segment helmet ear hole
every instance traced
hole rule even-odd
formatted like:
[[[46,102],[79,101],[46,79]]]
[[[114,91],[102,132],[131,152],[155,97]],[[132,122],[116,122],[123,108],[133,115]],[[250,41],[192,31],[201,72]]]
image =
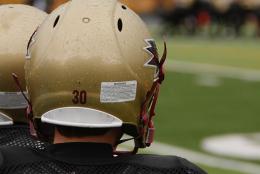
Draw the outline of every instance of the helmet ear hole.
[[[53,26],[53,28],[55,28],[60,18],[60,15],[58,15],[55,20]]]
[[[118,30],[121,32],[123,28],[123,23],[121,18],[119,18],[118,21],[117,26],[118,24]]]

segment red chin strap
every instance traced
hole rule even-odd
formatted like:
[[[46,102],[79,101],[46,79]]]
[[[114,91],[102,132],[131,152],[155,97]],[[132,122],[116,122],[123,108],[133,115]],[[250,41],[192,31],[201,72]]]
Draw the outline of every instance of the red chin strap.
[[[164,65],[167,55],[167,49],[166,42],[164,42],[164,52],[162,57],[159,61],[159,57],[158,60],[159,64],[158,65],[158,69],[159,73],[158,74],[158,78],[154,82],[151,89],[147,94],[146,98],[142,106],[141,115],[141,123],[140,134],[143,135],[143,143],[144,147],[148,146],[152,145],[151,144],[154,140],[154,134],[155,130],[153,120],[154,115],[155,117],[155,109],[159,93],[160,89],[160,86],[164,80],[165,76],[163,65]]]
[[[27,118],[29,121],[30,134],[34,137],[36,137],[37,139],[38,135],[37,137],[37,132],[35,128],[35,125],[33,120],[33,116],[32,107],[29,105],[27,108]]]
[[[155,117],[155,109],[159,93],[160,87],[160,86],[164,80],[165,75],[163,67],[164,64],[167,56],[167,47],[165,41],[164,43],[164,52],[162,57],[159,61],[159,59],[157,55],[158,61],[158,77],[154,82],[150,90],[147,94],[144,102],[142,105],[142,107],[140,115],[140,123],[139,132],[140,132],[138,137],[131,138],[123,140],[121,140],[116,144],[118,145],[127,141],[133,140],[134,138],[135,142],[135,146],[133,150],[129,152],[130,151],[121,152],[116,150],[113,154],[122,156],[123,155],[130,155],[135,154],[137,153],[139,148],[143,148],[151,145],[154,140],[154,134],[155,130],[153,120],[154,115]]]
[[[27,107],[27,111],[26,116],[27,116],[26,120],[27,119],[29,123],[30,132],[32,136],[37,137],[37,132],[36,134],[35,126],[33,120],[32,104],[31,103],[27,96],[25,95],[22,89],[22,87],[19,80],[18,76],[14,73],[12,73],[12,76],[19,90],[20,91],[27,102],[28,106]]]

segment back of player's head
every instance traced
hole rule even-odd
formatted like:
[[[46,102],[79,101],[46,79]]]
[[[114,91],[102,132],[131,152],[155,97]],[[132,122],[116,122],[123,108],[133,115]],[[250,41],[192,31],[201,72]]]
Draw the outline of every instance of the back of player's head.
[[[61,6],[51,13],[33,36],[28,51],[30,54],[26,62],[26,78],[29,95],[32,103],[33,119],[36,124],[37,131],[43,133],[40,129],[41,125],[37,125],[41,121],[48,124],[89,129],[98,129],[122,127],[123,132],[135,137],[136,143],[138,147],[144,147],[150,144],[153,131],[153,122],[152,124],[153,111],[157,96],[159,84],[163,79],[162,67],[164,60],[160,62],[155,43],[142,20],[130,9],[116,0],[73,0]]]
[[[30,36],[46,16],[46,13],[39,10],[33,7],[25,5],[18,5],[11,4],[7,5],[1,5],[0,8],[0,71],[1,69],[0,78],[0,125],[5,125],[12,124],[13,121],[18,122],[27,122],[26,118],[25,109],[27,104],[17,87],[12,77],[12,73],[16,73],[20,77],[22,86],[22,90],[25,91],[24,67],[26,50],[27,44],[30,38]]]

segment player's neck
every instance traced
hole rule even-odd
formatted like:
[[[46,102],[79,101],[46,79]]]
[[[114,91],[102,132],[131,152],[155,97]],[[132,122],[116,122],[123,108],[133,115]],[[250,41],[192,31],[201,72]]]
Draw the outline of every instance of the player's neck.
[[[95,136],[77,137],[68,137],[64,136],[56,129],[55,131],[53,144],[68,143],[79,142],[83,142],[100,143],[104,143],[112,145],[112,147],[114,147],[117,140],[117,136],[114,135],[109,133],[104,135],[99,136]]]

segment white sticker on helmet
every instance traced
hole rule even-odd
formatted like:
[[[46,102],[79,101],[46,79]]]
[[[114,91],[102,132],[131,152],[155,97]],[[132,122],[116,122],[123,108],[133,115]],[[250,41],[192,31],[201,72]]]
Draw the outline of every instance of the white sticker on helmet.
[[[136,97],[137,83],[137,81],[125,81],[121,82],[103,82],[101,83],[101,87],[100,102],[103,103],[114,103],[123,102],[134,101]]]
[[[0,92],[0,109],[22,109],[27,107],[27,103],[21,92]],[[25,93],[24,91],[25,95],[27,95],[26,91]]]

